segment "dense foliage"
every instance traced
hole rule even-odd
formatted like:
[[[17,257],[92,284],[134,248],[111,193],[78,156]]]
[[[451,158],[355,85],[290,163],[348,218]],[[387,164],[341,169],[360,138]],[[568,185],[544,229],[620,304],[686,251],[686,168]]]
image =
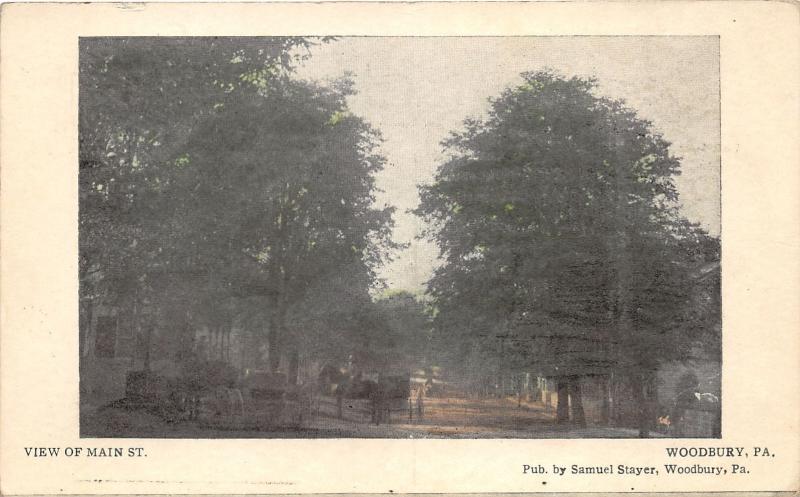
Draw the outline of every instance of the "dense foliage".
[[[523,73],[523,85],[508,89],[492,102],[487,119],[466,121],[464,130],[453,134],[444,144],[450,156],[439,168],[433,184],[421,189],[422,201],[417,213],[432,225],[428,233],[440,246],[444,262],[428,284],[438,312],[436,319],[437,340],[454,353],[454,366],[468,356],[485,362],[484,371],[492,371],[491,363],[501,363],[495,370],[527,370],[550,376],[622,373],[646,383],[660,363],[689,356],[702,334],[708,332],[718,308],[698,312],[697,299],[709,294],[697,277],[700,267],[719,259],[719,242],[679,215],[678,195],[673,179],[680,171],[680,161],[669,153],[669,143],[621,102],[594,95],[595,81],[576,78],[566,79],[548,72]]]
[[[269,336],[271,368],[276,369],[281,355],[290,354],[295,367],[300,352],[322,356],[346,353],[346,329],[359,320],[375,278],[374,269],[390,249],[391,209],[375,210],[373,175],[383,167],[383,158],[373,152],[380,138],[365,122],[347,113],[346,98],[353,90],[347,79],[326,87],[296,80],[290,65],[310,42],[299,38],[205,38],[153,40],[130,38],[81,41],[81,120],[80,145],[82,330],[90,323],[93,305],[112,305],[128,311],[137,330],[158,325],[165,339],[180,342],[192,339],[191,327],[207,326],[219,336],[219,356],[225,357],[224,339],[237,320],[255,336],[250,352],[255,352],[261,339]]]

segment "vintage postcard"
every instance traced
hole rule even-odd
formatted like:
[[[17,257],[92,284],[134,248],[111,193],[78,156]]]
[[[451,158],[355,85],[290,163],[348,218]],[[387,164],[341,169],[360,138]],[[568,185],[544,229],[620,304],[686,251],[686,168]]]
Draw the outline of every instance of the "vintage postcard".
[[[221,494],[529,492],[799,491],[800,485],[798,424],[800,164],[798,7],[787,3],[329,3],[309,4],[5,4],[0,22],[2,205],[2,400],[2,494]]]

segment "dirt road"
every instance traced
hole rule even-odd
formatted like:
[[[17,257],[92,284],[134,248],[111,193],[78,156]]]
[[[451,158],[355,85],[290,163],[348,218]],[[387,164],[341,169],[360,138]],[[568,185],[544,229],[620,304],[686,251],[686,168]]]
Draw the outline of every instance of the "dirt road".
[[[605,427],[578,427],[567,425],[556,425],[553,410],[539,403],[524,403],[520,405],[513,399],[464,399],[458,398],[426,399],[423,406],[423,417],[419,418],[416,404],[412,404],[410,414],[407,406],[392,412],[391,423],[376,425],[370,422],[369,404],[365,401],[345,401],[343,420],[338,418],[335,399],[322,397],[314,404],[314,411],[303,428],[281,429],[268,431],[221,429],[212,422],[187,422],[167,423],[157,417],[141,411],[104,408],[87,414],[82,421],[82,436],[97,437],[207,438],[636,438],[636,430]]]

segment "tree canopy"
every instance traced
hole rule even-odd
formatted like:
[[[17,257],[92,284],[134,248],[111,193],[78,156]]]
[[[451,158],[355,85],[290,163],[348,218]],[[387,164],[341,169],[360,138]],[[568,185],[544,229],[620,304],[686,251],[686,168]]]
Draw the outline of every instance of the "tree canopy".
[[[680,160],[670,153],[670,144],[622,101],[596,96],[596,81],[564,77],[545,71],[522,74],[522,85],[508,89],[491,101],[487,118],[468,120],[442,144],[450,155],[439,168],[432,184],[421,188],[421,203],[416,212],[432,226],[426,234],[438,243],[444,261],[429,283],[429,291],[439,312],[435,319],[437,340],[450,343],[455,356],[463,358],[474,348],[516,370],[533,370],[549,376],[654,370],[659,363],[687,356],[708,324],[693,310],[702,286],[695,277],[699,267],[719,259],[719,241],[681,216],[674,177],[680,173]],[[506,343],[499,355],[498,338]]]
[[[292,75],[291,64],[311,41],[299,38],[211,38],[173,39],[156,43],[131,38],[81,42],[81,270],[84,305],[102,301],[133,308],[145,306],[168,311],[160,316],[163,327],[181,329],[189,318],[225,333],[240,318],[269,338],[273,370],[284,351],[340,355],[349,325],[358,320],[375,279],[374,269],[391,248],[391,209],[375,209],[373,175],[383,167],[384,159],[374,152],[381,136],[347,109],[346,98],[354,90],[347,78],[326,86],[300,81]]]

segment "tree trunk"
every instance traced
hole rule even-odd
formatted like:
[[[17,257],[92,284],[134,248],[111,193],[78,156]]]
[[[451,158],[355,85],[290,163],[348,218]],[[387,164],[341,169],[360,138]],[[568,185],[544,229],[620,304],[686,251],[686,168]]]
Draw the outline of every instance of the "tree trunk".
[[[280,365],[279,334],[277,329],[277,320],[273,319],[270,328],[268,336],[268,365],[270,373],[276,373],[278,370]]]
[[[221,360],[227,363],[228,359],[228,353],[229,335],[230,331],[227,326],[221,326]]]
[[[252,347],[248,347],[248,343],[252,342],[251,338],[250,333],[244,331],[240,334],[239,349],[239,356],[240,360],[239,369],[240,378],[244,376],[248,361],[246,351]]]
[[[657,379],[655,370],[651,369],[646,372],[644,377],[645,411],[643,414],[643,425],[647,431],[647,436],[649,436],[649,431],[654,427],[655,415],[657,404],[657,387],[656,383]]]
[[[582,397],[580,383],[580,377],[574,376],[569,378],[568,383],[568,389],[571,406],[571,417],[573,422],[577,425],[582,427],[586,425],[584,410],[582,404]]]
[[[226,339],[227,331],[224,325],[221,325],[219,329],[220,341],[220,360],[224,362],[226,361]]]
[[[179,335],[177,349],[178,357],[183,359],[189,356],[194,348],[194,338],[195,333],[190,324],[189,319],[185,313],[184,313]]]
[[[225,360],[225,329],[224,325],[220,325],[218,329],[219,355],[219,360],[224,363]]]
[[[286,308],[282,289],[284,285],[281,283],[281,291],[274,295],[272,299],[272,310],[270,320],[268,339],[268,343],[269,355],[268,354],[269,369],[272,373],[276,373],[280,367],[280,363],[285,337],[285,322]],[[282,280],[282,274],[278,276]]]
[[[223,329],[223,360],[227,363],[229,360],[230,332],[230,327],[226,325]]]
[[[557,398],[556,421],[558,423],[565,423],[569,421],[569,405],[568,382],[563,378],[559,378],[556,380]]]
[[[602,393],[602,397],[600,413],[600,421],[602,425],[609,426],[611,417],[611,388],[610,381],[608,376],[603,376],[601,379],[601,385],[600,389]]]
[[[644,373],[639,373],[634,375],[632,382],[633,395],[637,408],[637,427],[639,431],[639,438],[649,438],[651,416],[650,415],[649,401],[646,395],[645,388]]]
[[[151,358],[151,349],[152,333],[153,329],[152,325],[147,324],[147,330],[145,334],[144,355],[144,370],[149,372],[151,368],[150,360]]]
[[[87,359],[91,345],[89,342],[91,335],[91,328],[93,317],[94,305],[90,298],[86,298],[83,304],[85,312],[81,313],[79,328],[80,332],[79,343],[79,377],[82,378],[81,373],[86,374]]]
[[[289,364],[288,369],[288,380],[289,384],[293,386],[298,384],[299,366],[299,353],[295,348],[290,354]]]

